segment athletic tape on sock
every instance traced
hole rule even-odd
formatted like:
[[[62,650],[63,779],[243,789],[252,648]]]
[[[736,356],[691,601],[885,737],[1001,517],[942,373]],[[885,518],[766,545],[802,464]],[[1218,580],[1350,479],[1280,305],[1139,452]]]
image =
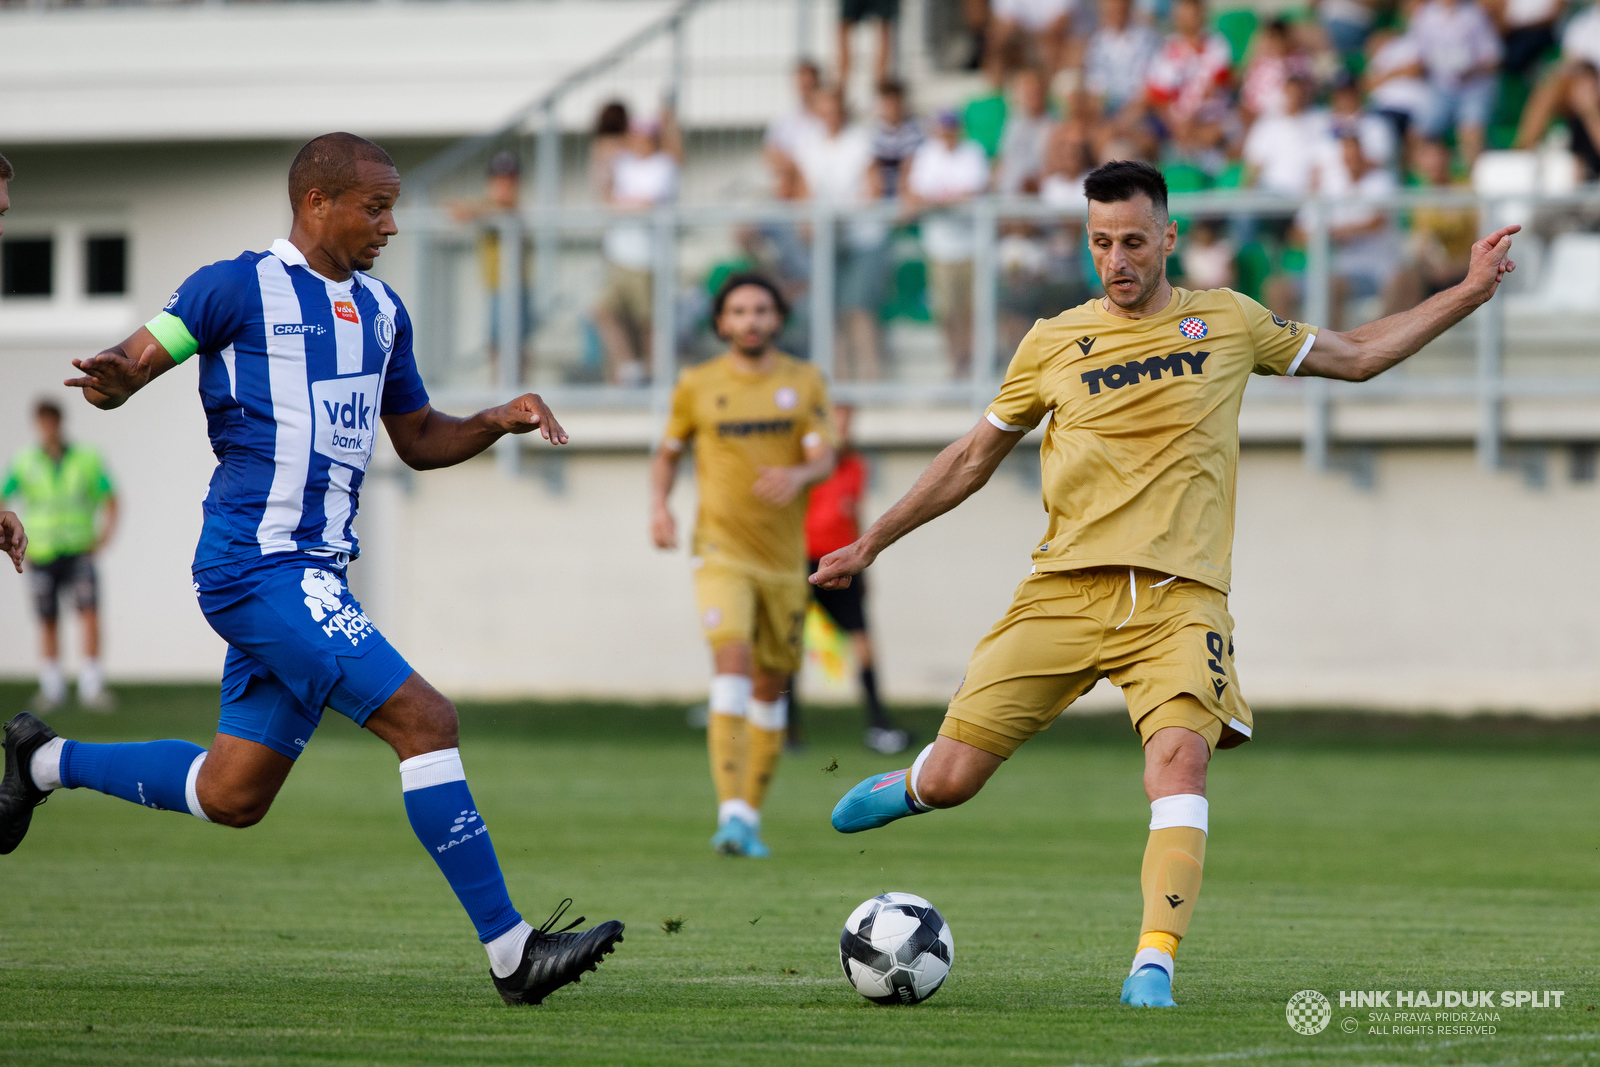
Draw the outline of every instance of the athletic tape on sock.
[[[1208,799],[1196,794],[1178,794],[1151,801],[1152,816],[1149,827],[1151,831],[1175,827],[1192,827],[1208,834]]]
[[[906,777],[907,791],[909,798],[915,802],[921,811],[929,810],[929,806],[922,803],[917,785],[918,779],[923,766],[934,749],[934,744],[930,743],[921,752],[913,763]]]
[[[205,813],[197,795],[197,782],[199,773],[208,753],[202,751],[192,762],[187,773],[185,788],[186,803],[190,814],[205,822],[212,822]]]
[[[461,762],[458,748],[450,748],[412,757],[399,763],[403,791],[408,792],[456,781],[465,781],[464,769]]]
[[[714,713],[744,718],[748,712],[752,688],[752,680],[747,676],[735,674],[716,674],[711,679],[709,698],[709,710]]]
[[[752,726],[769,731],[777,731],[786,729],[787,723],[788,699],[786,695],[780,695],[775,701],[766,701],[751,699],[748,704],[747,719]]]
[[[483,944],[490,959],[492,972],[495,976],[503,979],[515,972],[521,963],[528,936],[532,933],[533,928],[524,920],[506,932]]]
[[[37,748],[30,760],[28,772],[36,788],[48,792],[63,786],[60,773],[61,754],[65,746],[65,739],[58,737],[46,741]]]
[[[737,817],[751,825],[760,826],[760,813],[743,798],[733,798],[720,802],[718,810],[718,821],[719,827],[725,825],[732,818]]]
[[[1130,976],[1138,971],[1141,967],[1152,964],[1160,967],[1165,970],[1170,978],[1175,974],[1175,961],[1172,956],[1156,948],[1145,948],[1138,951],[1135,955],[1129,972]]]

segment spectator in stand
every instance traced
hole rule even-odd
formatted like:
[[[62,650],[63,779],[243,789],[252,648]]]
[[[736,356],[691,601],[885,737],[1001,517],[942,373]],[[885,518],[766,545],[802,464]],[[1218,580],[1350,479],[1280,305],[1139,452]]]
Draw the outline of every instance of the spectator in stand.
[[[1238,249],[1227,236],[1223,226],[1215,220],[1196,220],[1180,249],[1183,269],[1183,287],[1193,290],[1233,287],[1237,280],[1235,261]]]
[[[1515,78],[1525,77],[1535,66],[1547,50],[1556,43],[1555,27],[1562,11],[1562,0],[1485,0],[1485,7],[1504,43],[1504,51],[1501,68],[1504,73]]]
[[[41,638],[40,688],[33,701],[35,711],[51,711],[65,702],[66,686],[59,662],[59,612],[62,596],[70,596],[82,622],[82,660],[77,687],[78,704],[88,710],[109,711],[114,706],[110,694],[105,691],[99,661],[101,637],[98,608],[98,581],[94,557],[112,538],[118,515],[118,496],[95,447],[68,442],[63,435],[63,412],[55,402],[42,399],[34,409],[39,443],[15,456],[0,491],[0,506],[8,499],[21,499],[32,536],[26,555]]]
[[[810,570],[815,574],[820,558],[859,539],[860,533],[860,507],[867,488],[867,466],[861,454],[854,449],[850,434],[854,408],[847,403],[834,404],[832,411],[839,447],[839,458],[831,476],[811,488],[805,523]],[[866,588],[860,574],[844,589],[830,590],[811,586],[814,602],[850,640],[857,668],[867,721],[864,742],[869,749],[884,755],[893,755],[911,746],[911,736],[891,719],[880,702],[875,671],[875,654],[864,611]],[[791,684],[789,726],[791,747],[802,743],[798,733],[797,681]]]
[[[878,318],[888,272],[888,224],[876,219],[853,218],[843,223],[838,235],[835,280],[839,333],[837,373],[842,380],[877,381],[881,372]],[[872,202],[883,196],[879,170],[874,163],[870,132],[860,125],[849,123],[842,90],[831,86],[815,94],[822,126],[804,136],[795,147],[802,197],[848,209]]]
[[[1248,119],[1285,113],[1286,83],[1292,73],[1310,73],[1303,57],[1296,54],[1291,26],[1286,18],[1280,16],[1273,19],[1256,34],[1251,46],[1251,56],[1240,86],[1240,104]]]
[[[1308,109],[1312,88],[1308,76],[1296,74],[1285,84],[1285,110],[1283,114],[1263,116],[1253,124],[1244,142],[1243,152],[1247,184],[1268,192],[1295,198],[1304,197],[1311,191],[1314,171],[1328,134],[1328,120],[1324,114]]]
[[[1574,16],[1564,29],[1561,40],[1561,63],[1545,77],[1529,100],[1522,115],[1514,147],[1524,149],[1531,148],[1542,138],[1552,122],[1563,115],[1573,113],[1573,79],[1583,80],[1588,77],[1585,66],[1591,70],[1600,69],[1600,4],[1593,4]],[[1580,98],[1584,91],[1580,85],[1578,91]],[[1574,152],[1579,151],[1575,141]]]
[[[1502,56],[1501,42],[1484,10],[1473,0],[1429,0],[1416,10],[1408,31],[1420,48],[1427,76],[1439,104],[1426,134],[1433,138],[1441,137],[1453,126],[1463,160],[1470,166],[1483,148],[1486,128],[1496,99],[1496,75]]]
[[[613,385],[641,385],[648,377],[646,357],[650,345],[653,305],[654,240],[650,221],[621,221],[613,223],[604,234],[603,252],[607,265],[607,281],[594,317],[605,349],[607,378]],[[634,121],[624,148],[613,156],[603,190],[605,204],[617,213],[644,214],[675,199],[682,156],[682,140],[672,108],[667,107],[660,123]]]
[[[952,111],[943,111],[936,116],[935,135],[918,148],[912,159],[906,187],[908,207],[922,213],[921,226],[923,248],[928,266],[932,309],[945,336],[953,381],[969,377],[972,349],[972,314],[974,230],[969,214],[954,210],[985,190],[989,181],[988,161],[980,144],[962,137],[960,118]]]
[[[1040,199],[1047,205],[1062,211],[1082,215],[1087,211],[1087,200],[1084,193],[1084,179],[1095,164],[1087,126],[1080,119],[1058,123],[1054,128],[1046,151],[1044,171],[1039,190]]]
[[[1363,78],[1369,104],[1377,115],[1390,123],[1397,139],[1405,148],[1402,170],[1411,156],[1414,145],[1422,139],[1423,132],[1436,124],[1434,118],[1437,108],[1435,93],[1428,83],[1421,50],[1414,38],[1384,29],[1375,31],[1369,39],[1369,56]]]
[[[1026,48],[1033,53],[1026,64],[1038,70],[1047,85],[1063,64],[1069,37],[1069,19],[1075,5],[1075,0],[990,0],[991,19],[987,34],[988,66],[996,71],[1004,69],[1005,52],[1020,34]]]
[[[589,150],[589,175],[591,190],[597,200],[604,201],[605,193],[610,181],[611,165],[616,155],[626,148],[631,122],[626,104],[619,100],[612,100],[602,106],[597,118]]]
[[[1396,140],[1393,128],[1387,120],[1366,109],[1357,80],[1345,73],[1338,80],[1329,99],[1329,120],[1335,136],[1355,136],[1360,142],[1367,161],[1375,166],[1388,166],[1396,159]]]
[[[968,137],[982,145],[988,158],[992,160],[998,156],[1009,105],[1006,97],[1001,67],[985,66],[984,73],[985,85],[983,91],[965,101],[961,113],[962,123]]]
[[[1041,201],[1061,214],[1057,220],[1041,224],[1009,223],[1003,227],[996,255],[1000,276],[997,296],[998,322],[1002,359],[1012,352],[1039,318],[1049,318],[1089,298],[1082,267],[1087,200],[1083,192],[1083,180],[1094,165],[1090,149],[1088,124],[1082,119],[1069,119],[1056,123],[1047,146],[1039,194]]]
[[[872,132],[872,152],[879,174],[879,183],[883,197],[897,196],[902,187],[907,162],[924,139],[922,127],[909,112],[904,82],[892,77],[878,85],[878,118]]]
[[[489,163],[485,194],[481,199],[450,201],[449,208],[453,221],[470,222],[517,213],[520,199],[520,161],[514,152],[504,150],[494,154]],[[476,244],[480,276],[487,298],[489,376],[492,382],[498,382],[499,341],[501,332],[501,230],[493,224],[480,227]],[[532,306],[524,274],[519,289],[519,337],[524,340],[532,333]],[[519,368],[522,356],[519,345]]]
[[[837,47],[837,69],[839,85],[848,92],[852,62],[851,38],[854,30],[862,22],[872,20],[878,23],[877,46],[875,55],[874,84],[882,82],[891,76],[894,56],[894,40],[899,14],[900,0],[840,0]]]
[[[1359,56],[1375,21],[1376,14],[1372,0],[1312,0],[1318,21],[1333,46],[1342,57]]]
[[[763,155],[773,175],[775,196],[779,199],[797,199],[801,195],[795,157],[798,144],[805,138],[818,132],[822,125],[816,109],[816,98],[821,84],[819,67],[812,60],[800,60],[794,69],[796,104],[792,109],[770,123],[764,134]]]
[[[1557,116],[1565,123],[1569,136],[1569,149],[1579,160],[1585,182],[1600,179],[1600,116],[1600,74],[1591,63],[1581,61],[1567,66],[1558,82],[1563,94],[1557,105]],[[1525,131],[1529,136],[1528,144],[1536,143],[1544,135],[1545,130],[1529,128]]]
[[[1377,205],[1397,193],[1399,185],[1390,169],[1372,164],[1358,135],[1341,135],[1317,168],[1317,192],[1330,199],[1329,234],[1332,253],[1330,307],[1330,328],[1344,330],[1347,301],[1386,294],[1400,258],[1399,236],[1390,213]]]
[[[1089,39],[1084,58],[1084,86],[1097,105],[1095,113],[1110,118],[1142,105],[1148,71],[1161,46],[1159,38],[1149,26],[1132,18],[1133,0],[1101,0],[1100,24]]]
[[[1402,268],[1395,275],[1389,294],[1389,313],[1404,310],[1460,282],[1467,274],[1472,244],[1477,238],[1478,218],[1476,208],[1469,207],[1421,207],[1413,210],[1402,259]],[[1447,146],[1436,140],[1426,140],[1417,145],[1415,155],[1416,169],[1423,185],[1435,189],[1459,187],[1452,177],[1452,156]]]
[[[1226,39],[1206,29],[1206,13],[1203,0],[1175,0],[1172,10],[1173,33],[1167,37],[1151,65],[1146,84],[1147,96],[1168,136],[1182,138],[1185,129],[1207,103],[1224,93],[1230,81],[1232,54]]]
[[[1015,76],[1013,83],[1016,107],[1010,109],[1003,130],[995,177],[995,191],[1009,195],[1037,192],[1043,168],[1046,146],[1056,122],[1049,112],[1046,85],[1040,72],[1026,68]]]

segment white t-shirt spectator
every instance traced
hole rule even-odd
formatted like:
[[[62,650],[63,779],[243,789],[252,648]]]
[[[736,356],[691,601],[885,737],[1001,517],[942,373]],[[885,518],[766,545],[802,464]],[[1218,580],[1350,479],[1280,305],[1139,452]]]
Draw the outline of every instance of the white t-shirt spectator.
[[[988,184],[988,161],[982,146],[971,140],[964,140],[951,149],[939,138],[927,140],[913,155],[908,178],[908,188],[912,194],[929,199],[968,198],[982,193]],[[934,211],[924,216],[921,222],[922,244],[927,257],[940,262],[958,262],[971,259],[974,253],[974,238],[971,220],[954,213]]]
[[[645,209],[669,202],[677,194],[678,162],[669,153],[659,151],[646,158],[624,150],[612,162],[610,202],[613,206]],[[651,228],[647,223],[619,223],[607,229],[603,242],[604,256],[613,263],[634,270],[650,270],[653,264]]]
[[[1378,167],[1370,168],[1359,180],[1352,180],[1336,140],[1328,144],[1318,168],[1319,192],[1331,199],[1328,222],[1332,228],[1368,224],[1384,213],[1377,205],[1398,192],[1398,183],[1390,169]],[[1336,276],[1365,276],[1381,286],[1392,276],[1401,258],[1398,232],[1391,218],[1383,228],[1334,244],[1332,268]],[[1301,216],[1302,228],[1310,221]]]
[[[995,17],[1016,23],[1030,32],[1038,32],[1048,29],[1057,20],[1069,13],[1074,8],[1074,0],[991,0],[991,11]]]
[[[1511,30],[1551,23],[1560,13],[1562,0],[1506,0],[1503,13],[1505,25]]]
[[[1591,5],[1573,18],[1566,26],[1561,39],[1561,50],[1564,58],[1585,61],[1600,68],[1600,5]]]
[[[1044,165],[1045,150],[1056,122],[1047,112],[1038,116],[1030,116],[1014,111],[1008,115],[1002,132],[995,183],[998,192],[1013,195],[1021,193],[1027,180],[1039,178]]]
[[[1408,32],[1420,49],[1429,80],[1437,88],[1448,91],[1457,87],[1469,70],[1483,65],[1499,63],[1502,51],[1500,39],[1486,13],[1473,0],[1459,0],[1449,7],[1440,0],[1431,0],[1416,11]]]
[[[1310,191],[1314,172],[1322,149],[1328,138],[1328,118],[1324,111],[1302,111],[1298,113],[1262,117],[1253,124],[1244,142],[1243,155],[1246,162],[1258,168],[1257,187],[1264,191],[1289,196],[1302,197]]]
[[[798,108],[772,121],[767,127],[764,136],[764,145],[793,158],[798,144],[804,137],[824,130],[824,124],[815,114],[803,108]]]
[[[1146,91],[1152,102],[1168,106],[1178,118],[1188,118],[1227,83],[1232,63],[1231,49],[1224,37],[1215,33],[1204,36],[1198,47],[1180,34],[1169,36],[1152,62],[1147,76]]]
[[[861,125],[848,125],[831,137],[824,126],[808,132],[796,142],[794,159],[807,187],[810,199],[843,207],[857,206],[868,202],[868,173],[874,162],[871,134]],[[844,228],[845,241],[853,248],[872,248],[882,243],[888,232],[887,225],[881,221],[853,219]]]
[[[1424,78],[1410,76],[1401,76],[1388,79],[1375,86],[1368,95],[1369,102],[1374,108],[1402,113],[1419,122],[1429,113],[1433,105],[1433,91]],[[1374,78],[1424,62],[1422,52],[1416,40],[1409,36],[1398,36],[1388,41],[1373,54],[1366,69]]]
[[[1040,199],[1046,205],[1054,209],[1071,214],[1086,214],[1088,202],[1084,190],[1086,174],[1071,176],[1059,173],[1052,173],[1043,178],[1040,188]]]
[[[1142,94],[1151,64],[1160,49],[1160,39],[1148,25],[1131,23],[1121,31],[1106,27],[1096,30],[1090,38],[1085,52],[1084,67],[1085,86],[1090,94],[1102,98],[1108,111],[1115,111]]]

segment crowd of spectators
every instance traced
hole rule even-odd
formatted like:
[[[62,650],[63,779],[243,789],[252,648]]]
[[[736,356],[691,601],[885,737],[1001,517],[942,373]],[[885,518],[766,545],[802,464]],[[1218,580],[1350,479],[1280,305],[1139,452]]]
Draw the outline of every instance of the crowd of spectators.
[[[905,280],[906,241],[918,241],[922,304],[943,333],[952,377],[969,373],[972,349],[974,232],[962,204],[986,193],[1038,198],[1069,216],[1062,222],[1001,218],[999,250],[1002,351],[1036,319],[1089,296],[1094,281],[1072,213],[1083,209],[1082,176],[1103,161],[1137,157],[1161,166],[1173,191],[1250,188],[1297,200],[1316,192],[1340,198],[1330,217],[1335,320],[1349,300],[1372,299],[1398,309],[1454,282],[1470,230],[1462,211],[1395,214],[1371,204],[1404,185],[1449,186],[1463,182],[1485,147],[1537,146],[1561,123],[1587,180],[1600,174],[1600,6],[1568,11],[1561,0],[1313,0],[1309,9],[1263,18],[1247,9],[1209,12],[1205,0],[963,0],[978,90],[954,108],[917,109],[893,71],[894,2],[843,0],[835,77],[808,60],[795,69],[795,104],[766,129],[764,152],[774,197],[854,208],[891,200],[895,209],[845,221],[836,236],[836,368],[845,379],[873,380],[887,372],[882,323]],[[1184,241],[1172,272],[1192,285],[1234,284],[1260,295],[1283,315],[1301,311],[1307,218],[1285,211],[1282,219],[1183,218]],[[682,142],[659,131],[642,134],[615,116],[598,132],[616,144],[596,154],[604,196],[619,207],[647,207],[671,195]],[[647,242],[620,224],[605,246],[614,273],[602,309],[614,380],[626,380],[648,328]],[[849,100],[846,58],[854,28],[867,20],[878,22],[877,85],[871,100]],[[769,267],[803,287],[809,233],[803,227],[752,234]]]

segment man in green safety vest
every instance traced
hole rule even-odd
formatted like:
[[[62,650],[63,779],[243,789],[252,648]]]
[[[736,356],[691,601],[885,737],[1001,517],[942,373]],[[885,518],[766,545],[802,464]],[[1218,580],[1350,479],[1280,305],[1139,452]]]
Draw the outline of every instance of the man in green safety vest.
[[[101,677],[97,579],[93,555],[109,541],[117,520],[117,497],[96,448],[67,441],[62,434],[63,412],[53,401],[41,400],[34,409],[40,444],[24,450],[14,458],[0,491],[0,505],[15,498],[21,502],[28,529],[26,559],[41,629],[42,654],[35,708],[46,711],[64,704],[67,689],[59,660],[59,604],[64,593],[71,596],[83,622],[82,662],[77,685],[78,703],[90,710],[111,710],[112,702]]]

